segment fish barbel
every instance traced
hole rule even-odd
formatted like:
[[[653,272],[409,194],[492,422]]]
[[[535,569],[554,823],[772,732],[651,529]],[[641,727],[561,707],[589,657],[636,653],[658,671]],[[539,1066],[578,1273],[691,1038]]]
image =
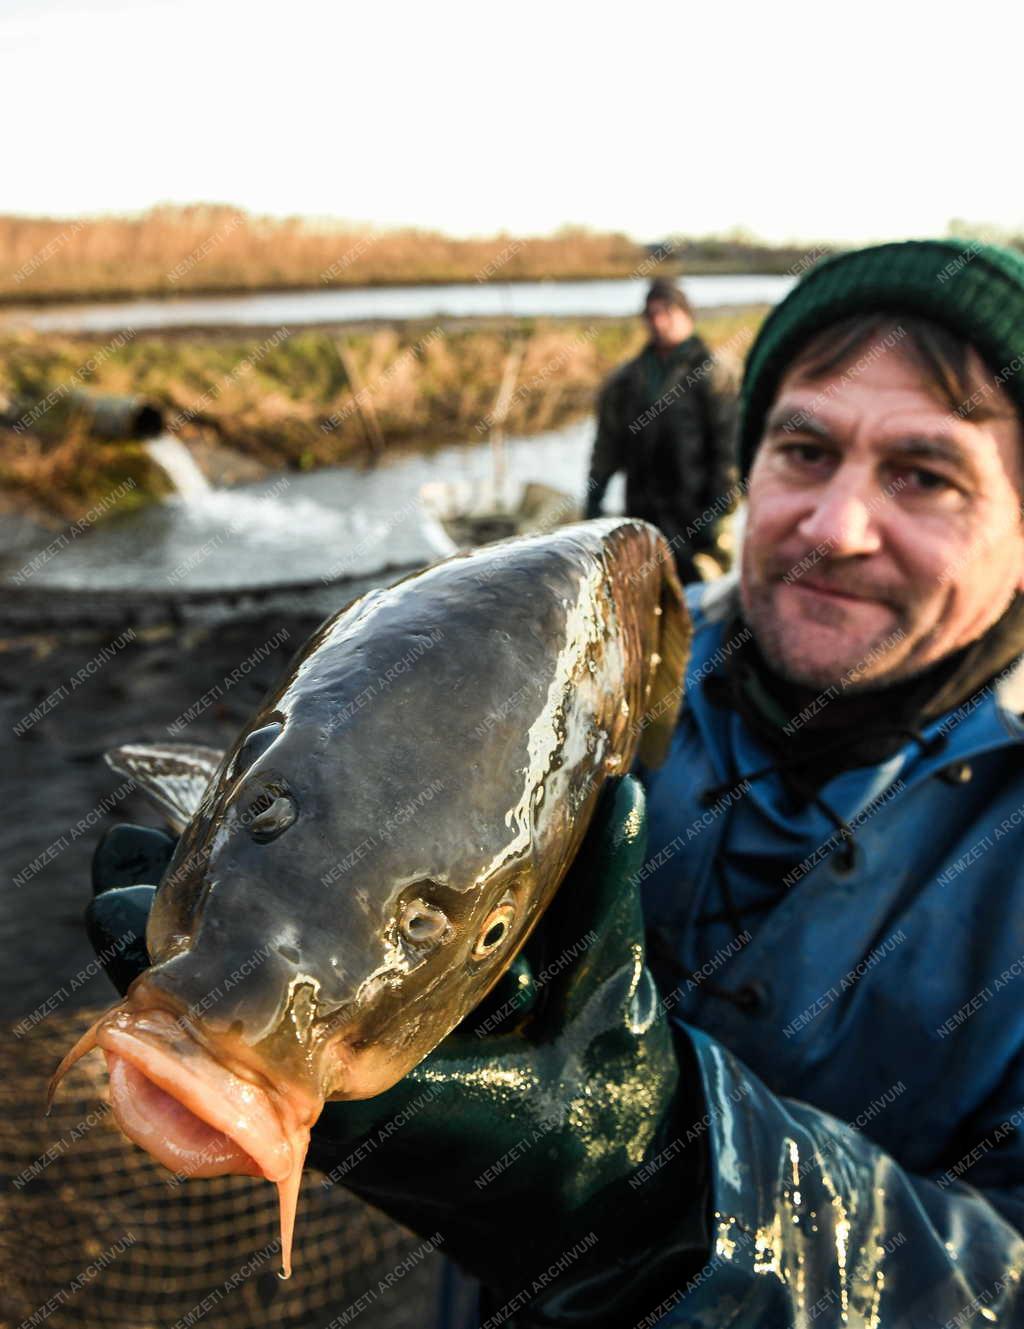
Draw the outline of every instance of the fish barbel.
[[[154,898],[145,938],[151,965],[71,1049],[53,1077],[49,1094],[76,1059],[98,1045],[108,1058],[112,1112],[124,1133],[167,1167],[190,1175],[251,1174],[279,1186],[284,1277],[288,1272],[297,1196],[310,1133],[326,1099],[363,1099],[386,1091],[434,1049],[485,996],[521,948],[577,854],[605,778],[627,772],[637,754],[649,765],[661,760],[678,717],[690,627],[670,549],[656,528],[636,520],[605,518],[459,555],[352,604],[320,626],[226,754],[182,743],[121,748],[107,758],[152,795],[181,836]]]

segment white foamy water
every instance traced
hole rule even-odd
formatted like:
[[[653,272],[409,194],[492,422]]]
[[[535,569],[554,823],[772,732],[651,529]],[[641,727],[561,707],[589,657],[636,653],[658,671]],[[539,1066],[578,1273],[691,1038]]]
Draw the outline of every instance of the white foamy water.
[[[264,494],[225,489],[208,489],[197,494],[178,494],[168,501],[180,507],[182,519],[201,534],[224,529],[237,536],[248,532],[265,542],[292,543],[298,538],[305,540],[334,540],[364,535],[368,527],[368,518],[362,513],[344,513],[302,496],[288,497],[286,487],[275,485],[273,492]]]
[[[145,443],[145,450],[150,456],[168,475],[178,494],[190,499],[212,492],[210,483],[182,442],[172,435],[166,433]]]

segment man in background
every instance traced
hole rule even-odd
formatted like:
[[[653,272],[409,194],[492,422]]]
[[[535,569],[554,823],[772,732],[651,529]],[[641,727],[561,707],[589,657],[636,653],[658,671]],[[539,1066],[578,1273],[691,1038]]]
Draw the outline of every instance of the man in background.
[[[732,433],[733,401],[706,343],[695,333],[693,313],[686,295],[672,282],[658,278],[648,289],[643,316],[651,336],[641,354],[615,371],[606,382],[599,398],[597,435],[592,456],[585,510],[587,518],[600,516],[607,483],[618,471],[626,471],[626,513],[657,525],[670,541],[683,583],[700,578],[693,556],[698,553],[717,554],[718,526],[732,504],[729,496],[734,483]]]

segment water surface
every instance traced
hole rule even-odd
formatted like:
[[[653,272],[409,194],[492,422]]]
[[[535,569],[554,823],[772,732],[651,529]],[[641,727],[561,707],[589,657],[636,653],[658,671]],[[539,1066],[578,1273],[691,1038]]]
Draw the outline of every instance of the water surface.
[[[101,332],[203,326],[293,327],[318,323],[481,316],[627,316],[640,310],[649,279],[502,283],[472,283],[280,292],[58,305],[30,309],[0,308],[0,320],[44,331]],[[727,305],[774,304],[788,292],[796,278],[786,274],[692,275],[681,283],[697,308]]]

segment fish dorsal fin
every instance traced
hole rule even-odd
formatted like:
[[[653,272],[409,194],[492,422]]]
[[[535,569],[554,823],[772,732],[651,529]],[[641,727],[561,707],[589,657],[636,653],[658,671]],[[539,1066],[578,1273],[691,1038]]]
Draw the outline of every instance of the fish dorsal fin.
[[[105,760],[112,769],[133,779],[139,787],[164,814],[171,828],[180,833],[196,811],[209,784],[219,767],[224,755],[223,751],[196,744],[170,742],[166,743],[143,743],[126,745],[105,753]]]
[[[669,556],[662,561],[658,654],[660,658],[653,677],[648,699],[644,728],[637,755],[645,767],[653,768],[661,764],[667,755],[678,720],[682,705],[692,636],[692,624],[681,584],[676,573],[673,559]]]

